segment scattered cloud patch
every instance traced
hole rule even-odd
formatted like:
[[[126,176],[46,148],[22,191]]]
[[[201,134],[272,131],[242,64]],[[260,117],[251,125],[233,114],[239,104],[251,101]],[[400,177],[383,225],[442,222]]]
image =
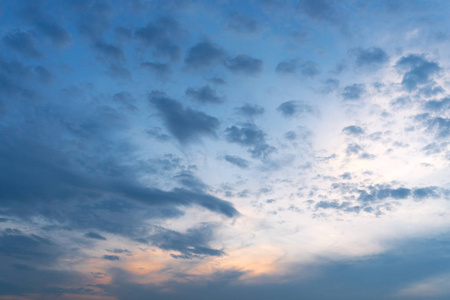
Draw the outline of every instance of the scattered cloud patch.
[[[188,68],[197,69],[203,69],[214,65],[221,62],[226,55],[225,51],[218,46],[214,44],[207,41],[202,42],[198,43],[189,49],[185,58],[185,62]]]
[[[364,49],[365,48],[358,48],[350,49],[349,53],[355,57],[355,62],[356,66],[361,67],[378,67],[388,62],[389,61],[389,57],[386,52],[382,49],[377,47],[368,48]]]
[[[182,104],[168,97],[162,92],[153,91],[149,96],[150,101],[155,107],[161,115],[167,128],[175,138],[177,138],[179,142],[184,143],[195,142],[199,141],[202,136],[207,136],[215,138],[217,136],[216,131],[219,126],[219,122],[216,118],[199,111],[188,108],[184,108]]]
[[[240,74],[249,75],[256,75],[262,72],[263,68],[263,61],[259,59],[254,58],[249,55],[245,54],[241,54],[231,58],[227,59],[224,64],[231,72]]]
[[[365,85],[363,84],[354,84],[346,86],[343,90],[342,95],[342,96],[344,100],[359,100],[365,92]]]
[[[438,63],[431,61],[427,60],[424,55],[410,54],[410,55],[401,57],[396,64],[396,68],[401,72],[405,72],[402,80],[402,84],[407,90],[411,91],[416,89],[420,86],[434,82],[433,81],[433,77],[441,71],[441,68]]]
[[[227,155],[224,158],[226,161],[234,165],[240,167],[238,168],[247,169],[249,166],[249,162],[246,160],[242,158],[237,156]]]
[[[359,136],[365,133],[364,129],[359,126],[353,125],[349,126],[348,126],[342,129],[342,132],[348,135]]]
[[[292,100],[283,103],[279,106],[278,106],[277,110],[285,117],[289,118],[290,117],[302,116],[315,113],[316,109],[312,106],[305,102],[301,101]]]
[[[264,159],[268,157],[271,153],[275,151],[275,148],[267,144],[266,139],[266,134],[260,129],[253,124],[249,123],[245,123],[239,126],[232,126],[227,128],[225,132],[226,137],[227,141],[231,143],[235,143],[248,148],[248,150],[254,158],[260,158]]]
[[[208,84],[204,86],[197,89],[191,87],[187,89],[186,88],[185,94],[191,98],[192,99],[201,103],[206,104],[210,103],[213,104],[220,104],[224,102],[224,97],[220,96],[217,94],[216,90],[212,89]]]

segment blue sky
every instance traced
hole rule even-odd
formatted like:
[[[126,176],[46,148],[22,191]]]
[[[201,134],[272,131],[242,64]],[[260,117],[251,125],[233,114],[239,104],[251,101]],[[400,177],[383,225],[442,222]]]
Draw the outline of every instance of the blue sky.
[[[450,155],[449,41],[448,1],[335,1],[319,0],[183,1],[110,0],[18,1],[7,0],[0,3],[0,266],[0,299],[448,299],[450,295],[449,233],[450,229]]]

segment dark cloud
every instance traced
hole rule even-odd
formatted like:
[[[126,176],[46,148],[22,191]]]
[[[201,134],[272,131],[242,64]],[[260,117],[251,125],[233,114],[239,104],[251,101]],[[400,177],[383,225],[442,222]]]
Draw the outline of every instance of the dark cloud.
[[[106,251],[114,253],[119,254],[131,254],[131,253],[128,249],[124,249],[116,248],[112,250],[108,250]]]
[[[247,103],[242,106],[234,109],[240,114],[247,117],[253,117],[258,116],[264,114],[265,111],[264,108],[258,105],[254,104],[253,105]]]
[[[361,159],[372,160],[376,158],[377,157],[373,154],[367,153],[368,152],[364,152],[360,154],[359,157]]]
[[[364,134],[364,129],[360,127],[355,125],[350,125],[352,126],[348,126],[342,129],[342,133],[343,132],[348,135],[352,135],[357,136]]]
[[[115,255],[103,255],[102,259],[103,258],[105,260],[113,261],[117,261],[120,260],[120,257]]]
[[[208,187],[205,183],[195,176],[192,172],[188,171],[184,171],[174,177],[181,185],[190,190],[194,191],[201,192],[207,189]]]
[[[292,141],[297,139],[297,133],[294,131],[288,131],[290,132],[286,132],[284,136],[285,136],[285,138]]]
[[[188,68],[199,69],[210,67],[218,63],[223,59],[226,54],[225,51],[218,46],[214,44],[207,41],[204,41],[197,44],[189,49],[185,58],[185,62]]]
[[[202,112],[193,110],[189,108],[184,108],[182,104],[168,97],[164,93],[153,91],[149,97],[150,101],[155,107],[161,115],[169,131],[182,143],[196,142],[203,136],[217,137],[216,132],[219,126],[219,122],[217,119]]]
[[[70,32],[63,27],[59,21],[55,20],[54,16],[51,15],[42,11],[44,9],[41,1],[34,1],[34,3],[30,3],[33,1],[28,1],[23,9],[20,10],[19,14],[21,18],[31,23],[33,27],[37,32],[50,40],[55,46],[62,47],[66,46],[72,42],[72,36]]]
[[[336,7],[335,1],[325,0],[301,0],[298,4],[296,9],[301,12],[305,14],[311,18],[321,21],[325,21],[329,23],[336,25],[342,22],[341,18]]]
[[[413,193],[413,197],[420,200],[427,198],[435,198],[439,196],[439,191],[438,187],[434,186],[429,186],[431,187],[427,187],[414,189]]]
[[[428,129],[436,132],[438,138],[446,138],[450,136],[450,118],[440,117],[434,117],[427,120]]]
[[[361,211],[362,207],[358,206],[352,206],[352,204],[353,203],[344,201],[345,202],[331,201],[320,201],[315,205],[315,209],[335,209],[340,210],[346,212],[353,212],[358,213]]]
[[[61,249],[49,239],[35,234],[28,235],[17,229],[7,228],[0,232],[0,255],[8,257],[12,259],[18,259],[21,261],[28,261],[33,265],[41,265],[52,264],[59,258],[62,253]]]
[[[148,70],[156,75],[160,77],[164,77],[168,76],[171,72],[169,64],[158,62],[143,62],[140,66]]]
[[[310,105],[306,103],[301,101],[292,100],[283,103],[276,109],[285,117],[303,116],[309,114],[315,113],[316,109]]]
[[[349,50],[349,53],[355,57],[355,62],[356,66],[361,67],[372,67],[379,66],[389,61],[389,57],[383,49],[376,47],[370,48],[356,48]]]
[[[300,73],[302,76],[307,77],[313,77],[319,74],[320,73],[319,68],[317,63],[310,61],[309,61],[302,63],[297,59],[289,59],[291,60],[286,60],[279,63],[276,67],[275,71],[280,74],[293,74]]]
[[[358,154],[363,150],[361,146],[355,143],[352,143],[347,146],[346,153],[347,155]]]
[[[292,74],[297,72],[299,65],[299,60],[297,59],[289,59],[291,60],[286,60],[281,62],[277,64],[275,71],[278,73],[285,74]]]
[[[16,31],[18,32],[11,32],[5,35],[2,39],[4,44],[11,49],[27,57],[38,59],[43,57],[43,54],[37,49],[35,44],[33,35],[28,32]]]
[[[364,84],[355,84],[347,86],[343,89],[342,96],[344,99],[345,100],[357,100],[361,98],[361,97],[365,92],[365,88]]]
[[[391,101],[390,104],[391,106],[399,108],[407,107],[407,106],[411,105],[412,101],[411,101],[410,97],[406,96],[401,96],[403,97],[399,97]]]
[[[223,79],[218,77],[214,77],[208,80],[210,81],[210,82],[215,85],[225,85],[228,83]]]
[[[402,80],[402,84],[407,90],[411,91],[416,89],[420,86],[431,83],[433,83],[433,76],[440,72],[441,68],[436,62],[429,61],[422,55],[410,54],[399,59],[396,64],[396,68],[400,71],[405,72]]]
[[[107,240],[106,238],[98,233],[94,232],[88,232],[90,233],[86,233],[84,236],[87,238],[101,240]]]
[[[382,200],[388,197],[390,197],[394,199],[405,199],[409,196],[411,195],[411,190],[406,188],[399,188],[395,189],[382,189],[378,190],[377,195],[378,199]]]
[[[229,29],[238,33],[251,34],[259,32],[261,30],[261,26],[256,20],[238,13],[231,13],[228,17],[226,21],[226,27]]]
[[[300,74],[306,77],[313,77],[319,74],[320,72],[319,67],[317,63],[311,61],[307,61],[299,66],[299,68]]]
[[[93,44],[93,49],[103,56],[107,61],[116,62],[114,63],[126,61],[125,60],[125,56],[123,51],[120,47],[107,43],[103,41],[98,41]]]
[[[326,94],[331,92],[339,88],[340,83],[339,80],[331,78],[326,79],[323,85],[323,88],[321,88],[321,92]]]
[[[259,59],[254,58],[249,55],[245,54],[241,54],[231,58],[227,59],[224,63],[227,68],[234,73],[238,73],[248,75],[255,75],[261,73],[263,69],[263,61]]]
[[[135,105],[134,105],[136,101],[134,97],[128,92],[125,91],[121,92],[114,94],[112,98],[114,102],[118,104],[122,107],[126,108],[133,111],[138,109],[136,107]]]
[[[208,84],[204,86],[197,89],[191,87],[187,89],[186,88],[185,94],[194,100],[204,104],[210,103],[213,104],[220,104],[224,102],[224,97],[217,95],[217,94],[216,90],[212,89]]]
[[[108,68],[107,73],[107,74],[113,78],[118,78],[122,79],[131,80],[132,75],[130,71],[125,67],[116,63],[111,63]]]
[[[168,191],[147,187],[139,184],[136,177],[140,169],[121,167],[116,160],[108,160],[105,165],[93,165],[87,162],[82,163],[74,161],[68,153],[52,149],[37,142],[27,141],[22,137],[14,139],[10,133],[0,149],[0,206],[9,214],[22,216],[42,214],[47,218],[61,221],[71,221],[73,226],[79,226],[124,234],[128,234],[125,229],[131,230],[136,224],[130,220],[126,221],[108,212],[109,219],[102,220],[85,213],[96,207],[71,206],[78,199],[85,199],[95,203],[103,200],[107,197],[112,197],[119,201],[125,201],[130,209],[140,211],[127,201],[136,201],[137,204],[149,207],[148,213],[157,213],[152,217],[173,217],[180,213],[174,207],[196,204],[209,210],[231,217],[239,215],[236,209],[228,202],[199,191],[191,191],[179,188]],[[136,223],[140,220],[136,214]]]
[[[375,186],[370,186],[366,189],[361,189],[356,191],[359,193],[358,200],[365,202],[371,202],[381,200],[385,200],[389,198],[396,200],[401,200],[406,199],[411,197],[417,200],[422,200],[426,198],[435,198],[440,195],[440,191],[437,187],[433,186],[418,188],[404,188],[406,187],[393,188],[388,185],[377,185]]]
[[[429,86],[425,86],[419,89],[419,93],[423,95],[424,97],[429,98],[436,95],[444,93],[446,91],[440,86],[435,86],[427,85]]]
[[[112,17],[114,13],[114,9],[109,1],[103,0],[83,1],[69,0],[64,3],[68,3],[67,9],[76,13],[76,21],[75,23],[78,28],[80,33],[85,37],[93,41],[101,39],[104,33],[109,29]]]
[[[182,53],[181,48],[173,41],[179,41],[182,37],[186,35],[186,32],[180,28],[179,24],[174,19],[167,17],[161,18],[153,22],[149,22],[146,26],[136,29],[135,36],[144,46],[149,47],[155,56],[172,60],[176,60],[180,58]]]
[[[443,112],[449,109],[450,107],[450,98],[447,97],[440,100],[434,100],[426,101],[424,105],[425,108],[431,111],[441,111]]]
[[[240,126],[232,126],[227,128],[225,132],[227,141],[231,143],[236,143],[245,147],[249,147],[248,151],[252,154],[252,157],[265,159],[273,152],[277,149],[267,144],[265,137],[267,135],[260,129],[253,124],[249,123],[245,123]]]
[[[129,41],[132,39],[133,35],[132,30],[131,30],[128,28],[119,26],[115,28],[114,32],[119,41],[126,42],[124,41]]]
[[[190,259],[199,256],[222,256],[225,254],[223,250],[213,249],[207,244],[214,238],[213,233],[214,225],[208,224],[203,224],[196,228],[187,229],[186,233],[181,233],[177,231],[160,228],[150,237],[151,243],[161,249],[169,251],[177,251],[183,255],[172,254],[173,259],[174,258]]]
[[[238,168],[247,169],[249,166],[249,162],[246,160],[242,158],[237,156],[227,155],[224,158],[225,160],[234,165],[240,167]]]
[[[52,82],[55,77],[53,75],[48,69],[42,66],[35,66],[33,70],[36,74],[37,76],[39,81],[44,84],[48,84],[48,83]]]
[[[340,178],[348,180],[351,180],[352,178],[352,177],[351,173],[347,172],[346,172],[342,174],[341,173]]]

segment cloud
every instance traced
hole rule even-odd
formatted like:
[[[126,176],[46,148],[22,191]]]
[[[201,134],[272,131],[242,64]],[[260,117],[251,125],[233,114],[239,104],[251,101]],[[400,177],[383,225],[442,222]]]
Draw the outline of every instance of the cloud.
[[[299,67],[299,60],[297,59],[292,59],[288,60],[282,61],[278,63],[275,70],[277,73],[286,74],[291,74],[296,73]]]
[[[369,186],[367,190],[363,189],[357,190],[359,194],[358,201],[368,202],[382,200],[389,198],[397,200],[407,199],[407,198],[411,197],[417,200],[422,200],[428,198],[434,198],[439,197],[440,193],[439,189],[434,186],[410,188],[398,187],[400,188],[393,188],[388,185],[378,185],[374,186]]]
[[[361,146],[355,143],[352,143],[347,146],[346,153],[347,155],[358,154],[363,150]]]
[[[50,240],[39,235],[34,234],[28,235],[17,229],[6,228],[0,232],[0,255],[8,257],[12,259],[18,259],[21,261],[28,261],[34,265],[48,265],[54,263],[62,254],[60,248]]]
[[[69,31],[56,21],[52,15],[42,12],[43,5],[43,1],[24,1],[25,6],[19,9],[18,15],[23,19],[29,22],[33,25],[33,29],[37,31],[37,32],[50,40],[55,46],[62,47],[66,46],[72,42],[72,36]]]
[[[450,136],[450,118],[438,117],[432,117],[434,118],[430,118],[427,122],[428,128],[430,130],[436,131],[438,139],[439,138],[446,138]]]
[[[335,25],[341,24],[343,22],[340,15],[337,10],[335,5],[335,1],[321,0],[301,0],[296,7],[297,11],[299,11],[305,14],[309,17],[320,21],[324,21],[329,23]]]
[[[355,125],[350,125],[352,126],[348,126],[342,129],[342,132],[348,135],[352,135],[357,136],[364,134],[364,129],[360,127]]]
[[[249,147],[248,151],[252,154],[252,157],[265,159],[273,152],[277,149],[267,144],[265,139],[266,135],[264,132],[253,124],[249,123],[245,123],[240,126],[232,126],[227,128],[225,132],[227,141],[231,143],[235,143],[245,147]]]
[[[365,48],[357,48],[349,49],[349,53],[355,57],[355,62],[356,66],[361,67],[378,67],[388,62],[389,61],[389,57],[383,49],[376,47],[369,48],[363,49]]]
[[[124,249],[116,248],[112,250],[108,250],[106,251],[114,253],[119,254],[131,254],[131,253],[128,249]]]
[[[234,109],[240,114],[249,118],[258,116],[264,114],[265,110],[264,108],[258,105],[254,104],[249,104],[247,103],[242,106]]]
[[[191,87],[187,89],[186,88],[185,94],[191,98],[192,99],[201,103],[206,104],[210,103],[213,104],[220,104],[224,102],[224,97],[218,96],[216,90],[212,89],[208,84],[204,86],[197,89]]]
[[[120,167],[117,160],[109,160],[104,166],[98,165],[91,165],[86,169],[78,163],[67,153],[52,149],[37,142],[25,141],[23,136],[16,141],[10,133],[3,146],[0,150],[0,166],[2,170],[0,174],[0,203],[7,214],[23,216],[47,213],[47,218],[58,220],[58,215],[63,214],[65,219],[72,222],[73,226],[96,228],[101,230],[123,234],[128,234],[136,224],[131,220],[127,221],[111,217],[100,222],[97,218],[92,219],[86,212],[95,208],[90,206],[79,207],[73,204],[78,198],[91,199],[92,203],[96,203],[110,197],[115,198],[117,203],[125,202],[130,210],[139,212],[138,208],[127,201],[135,201],[137,205],[143,205],[148,207],[147,214],[165,218],[177,216],[180,212],[173,208],[179,206],[189,206],[195,204],[228,217],[235,217],[239,214],[231,203],[199,191],[191,191],[180,188],[176,188],[170,191],[166,191],[142,185],[136,177],[140,171],[137,167],[126,168]],[[45,207],[44,211],[37,211],[35,207]],[[136,222],[140,220],[136,214]]]
[[[211,248],[207,243],[213,239],[213,232],[215,225],[203,223],[200,227],[188,229],[184,234],[177,231],[160,228],[150,237],[151,243],[161,249],[169,251],[177,251],[183,255],[172,254],[170,255],[174,258],[190,259],[199,256],[222,256],[226,253],[222,250],[220,250]]]
[[[343,89],[342,96],[344,99],[345,100],[357,100],[361,98],[361,97],[365,92],[365,85],[363,84],[353,84],[347,86]]]
[[[302,76],[307,77],[313,77],[319,74],[320,73],[319,68],[317,63],[310,61],[309,61],[302,63],[297,59],[292,59],[288,60],[282,61],[276,66],[275,71],[280,74],[293,74],[300,73]]]
[[[180,47],[174,41],[178,41],[187,34],[184,30],[182,30],[175,19],[168,17],[164,17],[149,23],[144,27],[139,28],[135,30],[134,35],[143,45],[150,48],[152,52],[156,57],[167,58],[173,61],[178,60],[181,56],[182,52]]]
[[[276,109],[285,117],[303,116],[309,114],[315,113],[316,109],[310,105],[306,103],[301,101],[292,100],[283,103]]]
[[[109,29],[114,10],[110,3],[102,0],[92,1],[72,1],[74,0],[63,3],[68,4],[68,8],[64,7],[63,8],[75,13],[76,17],[75,25],[78,27],[80,33],[85,37],[93,41],[101,39],[103,34]]]
[[[238,168],[247,169],[249,166],[249,162],[246,160],[237,156],[226,155],[224,158],[225,160],[234,165],[240,167]]]
[[[110,44],[107,43],[103,41],[98,41],[93,44],[93,48],[99,53],[108,61],[115,62],[113,63],[121,62],[125,61],[125,55],[123,51],[120,47]]]
[[[48,84],[48,83],[52,82],[55,77],[53,75],[48,69],[42,66],[35,66],[33,70],[36,74],[37,76],[39,81],[44,84]]]
[[[65,29],[57,23],[47,16],[43,16],[34,21],[36,27],[39,31],[41,33],[51,40],[55,46],[64,47],[72,42],[72,36],[69,31]]]
[[[319,74],[320,73],[319,68],[317,63],[310,61],[309,61],[300,65],[299,69],[301,74],[306,77],[313,77]]]
[[[182,104],[174,100],[169,98],[162,92],[153,91],[149,96],[150,101],[155,107],[161,115],[168,130],[177,138],[180,143],[198,142],[202,136],[207,136],[215,138],[217,136],[216,131],[219,126],[219,121],[214,117],[208,115],[202,112],[193,110],[189,108],[184,108]]]
[[[231,30],[238,33],[249,34],[253,34],[259,32],[261,29],[261,25],[254,19],[235,12],[236,13],[231,13],[228,17],[226,21],[226,27]]]
[[[450,98],[447,97],[440,100],[433,100],[427,101],[424,103],[424,107],[429,110],[434,111],[441,111],[443,112],[449,109],[450,107]]]
[[[102,259],[103,258],[105,260],[113,261],[117,261],[120,260],[120,257],[115,255],[103,255]]]
[[[108,240],[105,237],[95,232],[88,232],[90,233],[86,233],[84,236],[87,238],[101,240]]]
[[[188,171],[184,171],[174,177],[178,182],[186,188],[193,191],[201,192],[207,189],[208,187],[205,183],[195,176],[192,172]]]
[[[424,55],[410,54],[410,55],[401,57],[396,64],[396,68],[400,71],[405,72],[402,80],[402,84],[407,90],[411,91],[416,89],[420,86],[434,82],[433,81],[433,76],[440,72],[441,68],[436,62],[428,61]]]
[[[226,54],[225,51],[218,46],[214,44],[207,41],[203,41],[195,45],[189,49],[185,58],[185,62],[188,68],[199,69],[210,67],[218,63],[223,59]]]
[[[32,34],[28,32],[17,31],[15,32],[10,32],[5,35],[2,40],[5,45],[11,49],[27,57],[37,59],[42,58],[43,54],[37,49]]]
[[[231,72],[238,73],[248,75],[255,75],[262,72],[263,68],[263,61],[259,59],[254,58],[249,55],[245,54],[241,54],[231,58],[227,59],[224,64]]]
[[[164,77],[168,76],[171,72],[169,64],[158,62],[143,62],[140,66],[148,70],[156,75],[160,77]]]
[[[435,198],[439,196],[438,187],[434,186],[429,186],[431,187],[418,188],[414,189],[413,193],[413,197],[420,200],[422,199],[432,197],[430,198]]]

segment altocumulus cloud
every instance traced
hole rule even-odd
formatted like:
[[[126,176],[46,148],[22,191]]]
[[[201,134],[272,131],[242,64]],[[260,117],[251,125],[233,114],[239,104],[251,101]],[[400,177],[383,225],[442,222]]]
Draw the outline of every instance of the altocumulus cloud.
[[[446,253],[450,228],[450,196],[448,174],[450,125],[448,36],[450,3],[443,1],[338,1],[334,0],[188,1],[184,0],[126,1],[95,0],[41,1],[2,1],[0,72],[0,299],[218,299],[371,299],[449,299],[447,284],[450,264]]]

